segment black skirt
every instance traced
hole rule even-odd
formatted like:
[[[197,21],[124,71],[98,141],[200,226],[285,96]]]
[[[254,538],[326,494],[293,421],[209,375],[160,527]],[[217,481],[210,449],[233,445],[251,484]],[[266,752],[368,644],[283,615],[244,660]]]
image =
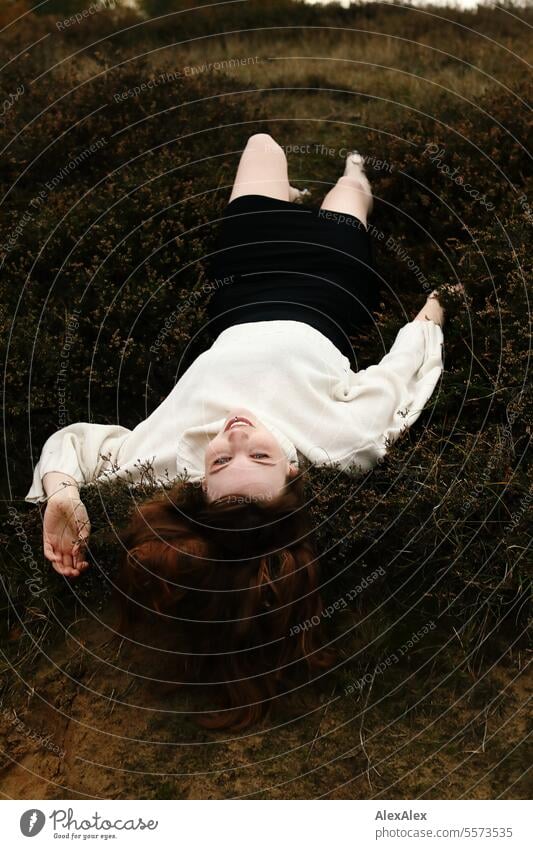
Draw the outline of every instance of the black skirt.
[[[380,282],[375,268],[372,239],[362,222],[355,217],[254,194],[236,197],[224,210],[213,252],[208,261],[208,275],[212,293],[208,306],[209,327],[215,335],[234,324],[267,320],[290,319],[308,323],[324,334],[353,362],[353,351],[349,338],[358,328],[372,321],[372,313],[379,306]]]

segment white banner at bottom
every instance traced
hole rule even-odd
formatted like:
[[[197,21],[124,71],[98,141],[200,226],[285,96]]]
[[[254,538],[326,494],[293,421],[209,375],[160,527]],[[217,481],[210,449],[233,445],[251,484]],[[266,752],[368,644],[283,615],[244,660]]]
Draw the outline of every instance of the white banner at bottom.
[[[325,849],[332,846],[348,849],[366,849],[371,845],[415,849],[445,847],[506,847],[521,849],[533,846],[527,815],[529,803],[525,801],[457,801],[449,800],[410,801],[394,800],[390,801],[220,800],[207,801],[139,800],[20,801],[6,800],[1,802],[2,845],[9,848],[30,845],[36,849],[67,844],[125,847],[178,847],[188,849],[284,849],[291,846],[303,849]]]

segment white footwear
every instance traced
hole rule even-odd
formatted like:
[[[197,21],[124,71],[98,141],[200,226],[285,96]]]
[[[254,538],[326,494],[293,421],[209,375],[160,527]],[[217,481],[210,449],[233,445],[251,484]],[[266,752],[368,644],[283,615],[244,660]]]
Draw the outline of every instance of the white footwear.
[[[358,176],[360,172],[364,172],[365,157],[356,150],[353,150],[346,156],[344,176]]]
[[[364,170],[365,161],[365,157],[356,150],[352,150],[347,154],[345,165],[344,176],[355,179],[360,183],[363,190],[369,199],[369,205],[367,215],[371,213],[374,205],[371,186]]]
[[[297,189],[291,185],[289,188],[289,201],[297,203],[302,203],[304,198],[311,195],[310,189],[305,188],[302,190]]]

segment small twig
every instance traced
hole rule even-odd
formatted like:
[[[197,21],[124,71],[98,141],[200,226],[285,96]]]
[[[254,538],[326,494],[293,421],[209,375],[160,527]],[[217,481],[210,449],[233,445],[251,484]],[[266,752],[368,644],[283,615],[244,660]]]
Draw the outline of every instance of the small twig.
[[[116,702],[114,698],[115,692],[115,688],[113,688],[113,689],[109,697],[108,696],[108,701],[112,702],[112,706],[110,711],[109,712],[108,717],[109,715],[110,717],[113,712],[116,705]]]
[[[333,699],[337,684],[335,683],[331,694],[323,709],[314,737],[305,760],[309,760],[316,741],[318,737],[323,721],[326,715],[330,705]]]
[[[372,677],[363,709],[361,713],[361,721],[359,729],[359,736],[362,750],[367,761],[367,766],[366,773],[368,782],[371,790],[373,790],[370,774],[371,761],[365,747],[363,734],[364,726],[364,720],[370,695],[373,685],[376,673],[375,670],[378,667],[375,667]],[[377,769],[378,768],[372,766],[372,767],[381,778],[381,775]]]

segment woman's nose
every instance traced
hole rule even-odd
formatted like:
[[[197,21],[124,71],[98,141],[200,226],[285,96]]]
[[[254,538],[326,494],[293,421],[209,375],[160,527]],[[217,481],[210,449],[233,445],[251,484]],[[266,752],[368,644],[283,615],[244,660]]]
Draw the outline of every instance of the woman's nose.
[[[248,427],[239,426],[241,427],[236,427],[228,431],[228,437],[230,441],[249,440]]]

